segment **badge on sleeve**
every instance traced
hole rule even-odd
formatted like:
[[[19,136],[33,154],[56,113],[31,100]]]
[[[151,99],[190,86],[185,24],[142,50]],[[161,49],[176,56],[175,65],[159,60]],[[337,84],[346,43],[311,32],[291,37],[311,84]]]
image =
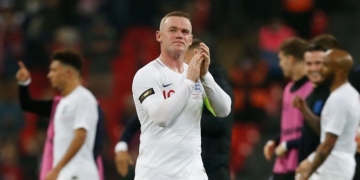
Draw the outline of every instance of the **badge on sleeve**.
[[[154,90],[152,89],[154,88],[151,88],[147,90],[140,95],[139,100],[141,104],[148,96],[155,94]]]

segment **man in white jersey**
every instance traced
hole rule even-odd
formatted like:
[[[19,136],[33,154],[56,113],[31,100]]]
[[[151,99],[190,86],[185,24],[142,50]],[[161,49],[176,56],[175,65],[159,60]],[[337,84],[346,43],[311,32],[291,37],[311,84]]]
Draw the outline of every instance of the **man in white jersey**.
[[[217,85],[212,76],[208,71],[210,60],[209,48],[203,43],[200,44],[200,51],[196,52],[188,66],[183,62],[185,53],[192,41],[192,29],[190,20],[186,13],[177,11],[167,14],[162,20],[160,24],[160,29],[156,33],[156,38],[161,47],[161,53],[159,57],[142,68],[135,75],[132,86],[133,96],[137,112],[141,125],[141,131],[139,153],[136,165],[135,176],[135,180],[178,180],[182,179],[191,180],[206,180],[207,176],[205,172],[201,158],[201,145],[200,120],[203,106],[205,101],[209,108],[211,107],[215,115],[221,117],[225,117],[231,112],[231,98]]]
[[[318,147],[317,150],[301,163],[297,170],[297,179],[304,180],[350,180],[353,178],[355,169],[355,161],[354,157],[356,149],[356,132],[359,125],[360,117],[360,98],[358,92],[352,87],[348,81],[348,75],[353,65],[352,57],[345,51],[337,49],[333,49],[326,52],[326,56],[322,71],[323,76],[328,78],[332,81],[330,88],[331,93],[325,104],[321,114],[321,143]]]
[[[61,98],[57,105],[52,107],[56,107],[53,113],[53,121],[54,125],[53,154],[52,169],[47,174],[45,178],[47,180],[99,180],[99,175],[93,153],[98,115],[98,106],[95,98],[92,93],[81,85],[81,80],[80,75],[82,64],[82,58],[80,54],[74,51],[65,49],[55,52],[53,56],[48,75],[52,86],[60,92]],[[20,84],[27,85],[31,82],[30,74],[24,64],[21,61],[19,64],[20,68],[17,74],[17,78]],[[39,104],[47,104],[45,102]]]

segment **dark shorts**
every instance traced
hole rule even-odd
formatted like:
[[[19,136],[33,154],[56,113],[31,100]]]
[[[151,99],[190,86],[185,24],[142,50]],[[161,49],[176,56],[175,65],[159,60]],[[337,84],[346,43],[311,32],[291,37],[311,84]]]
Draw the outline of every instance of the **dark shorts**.
[[[282,174],[278,174],[274,173],[269,179],[270,180],[294,180],[295,178],[295,174],[293,171],[292,173]]]

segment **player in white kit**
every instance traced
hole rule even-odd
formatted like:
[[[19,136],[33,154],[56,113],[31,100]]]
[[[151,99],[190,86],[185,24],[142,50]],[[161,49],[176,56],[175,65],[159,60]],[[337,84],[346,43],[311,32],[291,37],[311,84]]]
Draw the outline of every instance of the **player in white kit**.
[[[134,101],[136,106],[136,110],[141,124],[141,130],[139,154],[136,165],[135,176],[135,180],[180,180],[184,179],[189,180],[206,180],[207,176],[201,159],[201,141],[200,122],[203,105],[211,106],[215,115],[221,117],[227,116],[231,110],[231,98],[217,85],[212,76],[208,71],[210,60],[209,48],[202,42],[200,46],[201,50],[196,52],[189,65],[183,63],[184,59],[185,53],[192,41],[192,30],[191,23],[187,14],[179,11],[167,14],[162,20],[160,24],[160,29],[156,33],[156,38],[161,46],[161,53],[159,57],[142,68],[137,72],[134,78],[132,88]]]
[[[72,50],[65,49],[54,52],[48,75],[52,86],[58,90],[60,94],[58,103],[52,102],[48,103],[45,101],[41,102],[37,100],[35,104],[44,106],[44,110],[37,110],[43,114],[51,113],[46,111],[52,108],[53,120],[49,124],[53,123],[53,128],[48,129],[48,133],[52,131],[54,135],[52,142],[45,142],[53,145],[53,150],[50,154],[51,157],[42,156],[48,158],[52,159],[51,171],[46,172],[45,176],[38,179],[53,180],[99,180],[100,178],[95,160],[94,149],[96,130],[99,116],[98,109],[98,105],[96,100],[92,93],[81,85],[81,78],[80,74],[82,65],[82,58],[80,54]],[[20,68],[17,74],[17,78],[20,84],[27,86],[31,81],[30,73],[22,62],[19,62]]]
[[[99,176],[93,154],[93,150],[95,139],[96,129],[98,118],[97,101],[90,91],[81,86],[80,75],[80,66],[77,65],[82,62],[70,51],[56,52],[50,67],[50,71],[48,75],[52,86],[60,90],[62,97],[56,108],[54,118],[54,129],[55,133],[54,140],[54,153],[53,168],[49,173],[45,180],[62,180],[75,179],[80,180],[85,179],[94,180],[98,180]]]
[[[352,87],[348,81],[348,75],[353,65],[352,57],[345,51],[336,49],[327,51],[322,72],[323,76],[328,78],[332,81],[330,89],[331,93],[325,104],[321,114],[321,143],[318,147],[317,150],[301,163],[297,170],[297,179],[302,180],[351,180],[354,175],[356,163],[354,157],[356,149],[356,132],[359,125],[360,117],[360,98],[358,92]]]

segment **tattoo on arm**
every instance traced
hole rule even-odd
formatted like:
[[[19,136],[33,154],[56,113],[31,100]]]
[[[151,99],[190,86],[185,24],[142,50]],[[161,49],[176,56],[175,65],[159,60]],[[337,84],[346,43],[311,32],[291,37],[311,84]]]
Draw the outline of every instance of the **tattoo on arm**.
[[[337,135],[330,133],[326,133],[326,137],[324,142],[319,145],[316,151],[316,155],[312,164],[312,172],[314,172],[319,168],[329,155],[331,152],[335,144],[338,137]]]
[[[315,172],[321,165],[325,160],[327,158],[328,154],[326,154],[323,152],[317,152],[315,157],[314,160],[312,167],[312,172]]]

